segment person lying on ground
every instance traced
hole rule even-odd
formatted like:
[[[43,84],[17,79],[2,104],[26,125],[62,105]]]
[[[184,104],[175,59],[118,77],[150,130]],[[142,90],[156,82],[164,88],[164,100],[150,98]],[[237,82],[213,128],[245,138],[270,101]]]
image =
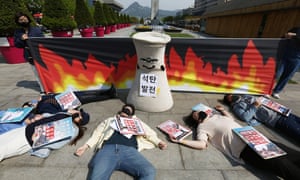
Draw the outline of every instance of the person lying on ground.
[[[194,111],[188,116],[184,118],[185,123],[189,126],[195,128],[197,133],[197,140],[190,140],[184,139],[179,141],[171,137],[169,137],[172,142],[181,144],[192,148],[201,150],[207,148],[209,143],[216,147],[220,151],[227,156],[236,161],[243,164],[244,163],[248,164],[259,169],[264,170],[281,177],[285,179],[300,179],[300,172],[299,174],[300,167],[300,159],[299,152],[279,143],[274,143],[287,152],[287,155],[275,158],[270,159],[266,159],[261,158],[258,154],[239,137],[234,133],[232,129],[242,127],[241,125],[234,121],[234,119],[229,112],[225,111],[222,106],[219,105],[214,108],[221,113],[215,113],[209,116],[203,111]]]
[[[223,102],[231,108],[233,112],[237,117],[243,121],[248,122],[258,121],[285,134],[299,142],[300,138],[300,117],[292,113],[287,116],[281,114],[269,108],[264,106],[259,102],[255,96],[247,95],[243,95],[225,94],[223,100]],[[249,125],[253,125],[250,122]]]
[[[43,116],[43,114],[55,114],[61,112],[67,112],[73,114],[74,109],[71,109],[63,110],[55,98],[55,94],[49,94],[47,95],[41,96],[38,101],[30,101],[26,102],[21,106],[24,107],[32,107],[34,108],[30,114],[21,122],[17,123],[0,123],[0,135],[13,129],[22,127],[27,125],[36,120],[41,119],[41,118],[37,116]],[[82,105],[94,102],[107,100],[113,98],[117,97],[116,90],[114,86],[112,85],[110,89],[106,90],[93,90],[79,91],[75,91],[74,93],[78,98]]]
[[[74,93],[81,103],[82,105],[95,102],[102,101],[110,99],[115,98],[117,97],[117,93],[115,88],[113,84],[110,89],[104,90],[100,89],[94,90],[74,91]],[[40,114],[45,113],[49,113],[54,114],[60,112],[64,112],[68,111],[61,108],[56,99],[55,98],[57,94],[49,94],[42,96],[38,103],[36,107],[36,112]]]
[[[103,121],[97,126],[92,135],[85,144],[76,150],[75,155],[80,156],[87,150],[94,147],[96,148],[96,152],[88,164],[89,171],[86,179],[96,180],[101,179],[109,179],[114,171],[117,170],[122,171],[138,179],[148,179],[154,180],[156,175],[156,171],[152,164],[138,151],[145,149],[150,149],[158,146],[161,149],[166,149],[167,145],[165,142],[158,138],[156,133],[147,125],[141,121],[145,134],[146,135],[137,135],[127,136],[120,133],[113,125],[118,118],[125,117],[136,118],[135,113],[135,107],[130,104],[125,104],[120,112],[118,112],[116,116],[111,117]]]
[[[0,162],[4,159],[16,156],[21,155],[29,151],[31,155],[39,157],[44,158],[48,157],[52,149],[59,149],[65,145],[69,143],[71,145],[76,145],[77,141],[82,138],[83,135],[86,128],[84,127],[89,121],[89,114],[81,110],[82,111],[73,110],[73,114],[67,113],[60,113],[52,115],[48,114],[48,116],[39,116],[39,118],[36,118],[34,122],[32,122],[26,126],[14,129],[1,135],[0,136],[0,140],[1,144],[0,149]],[[33,149],[28,139],[30,139],[35,126],[41,124],[65,118],[67,117],[72,117],[73,124],[72,129],[73,127],[73,133],[71,138],[48,145],[38,149],[34,150]]]

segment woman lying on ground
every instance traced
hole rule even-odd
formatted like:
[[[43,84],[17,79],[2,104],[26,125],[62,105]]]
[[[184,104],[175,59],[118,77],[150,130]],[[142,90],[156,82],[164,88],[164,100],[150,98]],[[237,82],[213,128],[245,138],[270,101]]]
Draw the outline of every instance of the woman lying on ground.
[[[77,97],[81,103],[82,105],[95,102],[102,101],[114,98],[118,97],[117,96],[116,90],[114,86],[112,85],[110,89],[104,90],[100,89],[96,90],[94,90],[74,91],[74,93]],[[42,96],[38,103],[36,107],[37,107],[36,112],[39,114],[45,113],[49,113],[54,114],[58,112],[65,112],[68,110],[63,110],[55,98],[56,94],[49,94]]]
[[[7,158],[20,155],[30,151],[31,155],[32,155],[44,158],[48,157],[51,150],[54,149],[58,149],[69,143],[71,145],[75,145],[78,140],[84,135],[85,127],[84,127],[89,121],[89,114],[81,110],[82,111],[73,110],[72,113],[74,114],[66,113],[59,113],[52,115],[48,115],[47,117],[39,116],[29,125],[14,129],[7,132],[1,135],[0,136],[0,140],[1,144],[0,149],[0,161]],[[71,138],[64,140],[33,150],[32,145],[32,141],[31,139],[33,135],[35,127],[42,124],[47,123],[66,118],[72,117],[73,126],[71,128],[73,133]]]
[[[25,102],[22,106],[23,107],[33,107],[32,113],[26,118],[22,122],[16,123],[0,123],[0,135],[11,130],[25,126],[26,126],[32,122],[42,118],[43,117],[38,117],[46,113],[47,114],[55,114],[61,112],[67,112],[73,114],[73,109],[67,110],[63,110],[55,98],[55,94],[48,94],[43,96],[42,97],[41,95],[40,100],[36,101]],[[109,99],[117,97],[116,93],[116,89],[112,85],[111,88],[107,90],[93,90],[79,91],[75,91],[74,93],[78,98],[82,105],[89,103],[106,100]]]
[[[186,124],[197,129],[197,140],[183,140],[179,141],[171,137],[170,136],[171,141],[185,145],[189,147],[201,150],[207,148],[209,142],[219,150],[226,155],[240,163],[244,162],[257,168],[263,170],[267,171],[281,177],[285,179],[300,179],[300,152],[287,147],[280,143],[276,143],[280,148],[287,152],[287,155],[279,157],[266,160],[262,158],[249,146],[238,137],[232,130],[234,128],[239,128],[243,126],[234,121],[233,117],[221,106],[214,107],[221,113],[215,113],[209,117],[204,111],[194,111],[187,117],[185,119]]]

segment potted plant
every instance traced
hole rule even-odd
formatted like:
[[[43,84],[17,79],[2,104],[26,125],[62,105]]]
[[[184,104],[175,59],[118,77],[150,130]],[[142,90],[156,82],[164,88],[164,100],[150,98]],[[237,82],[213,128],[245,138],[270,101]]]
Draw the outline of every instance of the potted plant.
[[[95,6],[94,13],[94,17],[95,25],[94,29],[96,33],[96,36],[101,37],[105,36],[104,35],[105,26],[107,26],[107,22],[103,9],[103,5],[99,2],[101,1],[96,1]]]
[[[116,18],[116,14],[112,8],[109,8],[109,16],[110,16],[112,21],[111,22],[111,32],[115,32],[116,30],[117,19]]]
[[[78,29],[82,36],[83,37],[92,37],[94,29],[94,20],[88,7],[84,0],[76,0],[75,15],[74,17],[77,24]]]
[[[109,34],[111,31],[112,26],[114,23],[112,18],[110,14],[110,7],[109,7],[105,4],[103,4],[103,9],[104,13],[106,16],[107,24],[105,28],[105,34]]]
[[[15,47],[13,38],[14,32],[17,27],[17,26],[14,20],[15,18],[15,14],[20,11],[21,11],[29,15],[30,15],[26,7],[21,0],[17,2],[13,0],[0,0],[0,7],[1,5],[0,12],[0,50],[2,55],[6,61],[6,62],[10,64],[21,63],[26,62],[23,56],[23,50],[24,49]]]
[[[45,0],[44,7],[42,23],[44,25],[49,29],[51,30],[53,36],[56,37],[72,37],[73,35],[73,31],[76,27],[76,23],[74,19],[70,10],[62,0],[54,0],[56,1],[50,0]]]

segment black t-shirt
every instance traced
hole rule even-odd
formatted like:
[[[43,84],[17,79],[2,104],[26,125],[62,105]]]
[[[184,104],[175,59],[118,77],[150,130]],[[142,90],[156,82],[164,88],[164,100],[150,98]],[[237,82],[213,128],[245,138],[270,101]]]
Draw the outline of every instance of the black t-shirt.
[[[291,29],[287,32],[289,32],[296,33],[296,36],[291,39],[290,38],[289,45],[289,46],[297,48],[297,50],[300,50],[300,27],[295,27]]]
[[[137,136],[133,135],[129,139],[121,134],[117,131],[114,131],[113,135],[106,141],[105,140],[104,145],[107,144],[117,144],[133,147],[137,149],[137,142],[136,137]]]

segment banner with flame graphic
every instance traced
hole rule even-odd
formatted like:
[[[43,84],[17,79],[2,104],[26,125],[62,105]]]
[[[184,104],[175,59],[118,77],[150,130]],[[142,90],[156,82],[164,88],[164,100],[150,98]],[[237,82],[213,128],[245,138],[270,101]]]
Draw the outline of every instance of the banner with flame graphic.
[[[285,41],[281,39],[236,39],[218,38],[196,39],[188,39],[174,38],[167,44],[165,54],[165,69],[167,73],[169,85],[172,91],[204,92],[221,93],[270,94],[274,83],[274,81],[277,61],[280,57]],[[70,88],[77,90],[83,90],[99,88],[107,88],[113,83],[117,88],[122,89],[130,88],[134,80],[137,60],[137,56],[133,42],[131,38],[33,38],[29,40],[29,44],[41,82],[46,92],[62,92]]]

